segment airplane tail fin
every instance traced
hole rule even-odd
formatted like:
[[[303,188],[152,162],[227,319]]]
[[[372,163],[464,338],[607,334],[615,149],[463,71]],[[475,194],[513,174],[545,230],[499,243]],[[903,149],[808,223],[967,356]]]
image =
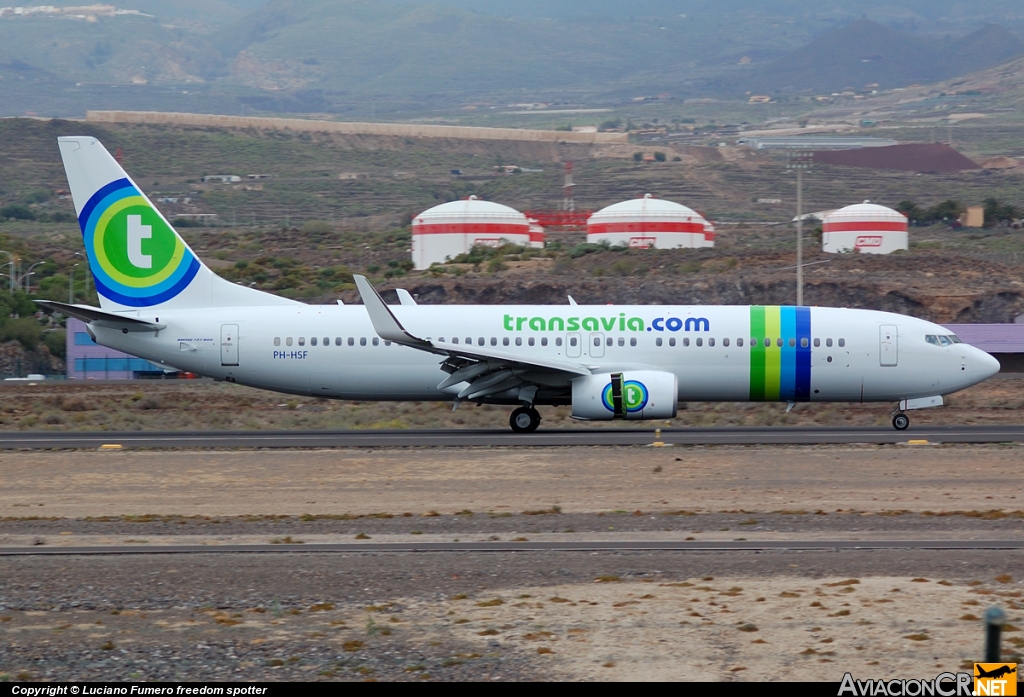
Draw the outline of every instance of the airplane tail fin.
[[[228,306],[255,306],[292,304],[296,302],[232,283],[219,277],[200,261],[181,237],[97,139],[88,136],[58,137],[60,150],[82,232],[85,249],[103,310],[120,311],[145,308],[194,308]]]

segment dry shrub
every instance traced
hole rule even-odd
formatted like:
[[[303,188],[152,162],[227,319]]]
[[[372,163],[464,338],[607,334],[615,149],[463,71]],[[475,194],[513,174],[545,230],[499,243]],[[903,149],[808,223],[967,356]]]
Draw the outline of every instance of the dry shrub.
[[[153,410],[162,408],[163,404],[156,396],[146,396],[136,401],[134,405],[135,408],[141,410]]]
[[[62,411],[71,412],[77,412],[88,411],[90,408],[82,398],[66,396],[60,399],[59,407]]]

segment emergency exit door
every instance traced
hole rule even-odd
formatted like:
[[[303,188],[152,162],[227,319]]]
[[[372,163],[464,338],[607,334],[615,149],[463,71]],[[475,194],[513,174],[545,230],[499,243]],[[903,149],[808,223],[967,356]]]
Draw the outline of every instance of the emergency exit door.
[[[880,366],[897,366],[898,362],[898,328],[894,325],[880,325]]]
[[[221,362],[222,366],[235,366],[239,365],[238,356],[238,325],[232,324],[222,325],[221,336]]]

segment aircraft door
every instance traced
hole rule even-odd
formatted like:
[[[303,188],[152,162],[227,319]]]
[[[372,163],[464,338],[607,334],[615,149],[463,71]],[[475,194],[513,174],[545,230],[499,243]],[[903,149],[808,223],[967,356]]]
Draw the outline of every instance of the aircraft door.
[[[881,366],[897,366],[898,362],[898,328],[894,325],[880,325],[880,337],[879,354]]]
[[[221,330],[221,366],[235,366],[239,365],[238,354],[238,325],[234,324],[224,324]]]
[[[578,333],[568,333],[566,339],[566,356],[568,357],[577,358],[581,356],[581,335]]]
[[[604,357],[604,335],[601,333],[591,333],[590,337],[589,356],[595,358],[599,358]]]

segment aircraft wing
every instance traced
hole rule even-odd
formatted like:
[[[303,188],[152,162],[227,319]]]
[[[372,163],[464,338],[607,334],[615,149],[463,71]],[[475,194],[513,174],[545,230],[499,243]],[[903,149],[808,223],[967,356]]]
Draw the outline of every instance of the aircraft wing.
[[[470,384],[457,394],[457,399],[473,400],[517,388],[533,389],[528,393],[531,401],[537,385],[552,384],[554,375],[560,374],[564,377],[590,375],[592,371],[582,364],[536,357],[527,357],[511,352],[485,347],[455,344],[416,337],[406,330],[367,279],[355,274],[354,279],[375,331],[379,337],[387,341],[448,357],[439,367],[450,375],[438,385],[438,390],[463,382]]]
[[[84,305],[62,303],[57,301],[35,300],[37,304],[44,307],[81,320],[87,323],[120,330],[127,332],[146,332],[159,331],[167,326],[164,324],[109,312],[96,308]]]

